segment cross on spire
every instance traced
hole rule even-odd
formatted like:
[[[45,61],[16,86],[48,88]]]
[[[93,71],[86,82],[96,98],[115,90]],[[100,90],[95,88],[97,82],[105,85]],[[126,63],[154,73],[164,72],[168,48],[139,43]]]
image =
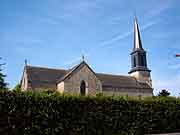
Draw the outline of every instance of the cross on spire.
[[[27,66],[27,59],[25,59],[25,66]]]
[[[85,57],[83,53],[82,56],[82,61],[85,61]]]

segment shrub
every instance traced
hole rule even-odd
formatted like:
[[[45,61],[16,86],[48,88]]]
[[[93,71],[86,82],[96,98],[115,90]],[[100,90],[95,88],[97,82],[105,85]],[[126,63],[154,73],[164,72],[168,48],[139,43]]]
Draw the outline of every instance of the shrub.
[[[94,97],[72,96],[56,94],[49,94],[37,92],[38,93],[29,92],[25,93],[17,93],[6,91],[2,91],[4,92],[0,92],[0,134],[21,134],[25,135],[34,134],[40,134],[45,135],[54,134],[77,135],[93,135],[91,134],[100,135],[139,135],[147,133],[172,132],[179,131],[180,127],[180,99],[172,98],[163,98],[157,97],[138,99],[139,98],[110,97],[106,97],[102,96],[98,97]]]

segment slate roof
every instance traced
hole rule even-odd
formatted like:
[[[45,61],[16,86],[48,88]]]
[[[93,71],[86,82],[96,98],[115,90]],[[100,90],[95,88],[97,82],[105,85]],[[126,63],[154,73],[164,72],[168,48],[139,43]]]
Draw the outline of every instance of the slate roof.
[[[80,63],[80,64],[69,70],[59,69],[54,69],[41,67],[27,66],[25,67],[29,83],[32,88],[43,88],[56,89],[56,85],[58,81],[59,82],[63,80],[78,68],[79,68],[85,64],[87,63]],[[146,88],[147,89],[151,89],[151,88],[148,84],[144,83],[140,83],[133,77],[129,76],[115,75],[109,74],[95,73],[96,76],[102,83],[103,88],[109,87],[116,88],[131,88],[142,89]]]
[[[41,67],[27,66],[25,67],[29,83],[30,83],[32,88],[49,88],[56,89],[56,81],[67,73],[67,70],[61,69],[54,69]]]
[[[147,83],[141,83],[137,81],[135,77],[129,76],[117,75],[107,74],[97,73],[97,77],[101,80],[101,82],[104,87],[119,88],[134,88],[138,89],[151,88]]]

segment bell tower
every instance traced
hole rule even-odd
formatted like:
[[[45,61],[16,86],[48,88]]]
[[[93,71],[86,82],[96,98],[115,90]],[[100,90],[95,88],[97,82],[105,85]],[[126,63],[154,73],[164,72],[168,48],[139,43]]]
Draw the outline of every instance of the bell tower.
[[[150,74],[151,70],[149,70],[147,66],[146,51],[143,49],[141,40],[140,35],[140,33],[137,19],[135,16],[134,25],[134,45],[132,53],[130,54],[131,56],[131,70],[129,72],[130,76],[134,76],[137,80],[138,81],[143,83],[147,83],[152,87],[151,75]]]

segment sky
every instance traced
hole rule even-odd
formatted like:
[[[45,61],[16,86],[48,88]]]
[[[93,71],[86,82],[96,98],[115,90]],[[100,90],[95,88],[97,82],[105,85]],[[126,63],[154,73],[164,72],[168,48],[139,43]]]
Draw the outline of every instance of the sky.
[[[7,76],[5,81],[9,83],[9,87],[12,88],[21,80],[25,58],[29,65],[45,67],[69,69],[80,62],[82,54],[85,54],[85,59],[92,69],[96,72],[115,74],[127,75],[130,70],[131,64],[130,54],[133,48],[133,25],[134,17],[137,16],[140,29],[142,44],[147,53],[148,68],[152,70],[151,74],[153,83],[154,92],[155,96],[161,89],[167,89],[174,96],[179,96],[180,90],[180,58],[173,57],[176,53],[180,53],[180,0],[137,0],[110,0],[0,0],[0,57],[2,57],[1,63],[6,63],[2,70]]]

